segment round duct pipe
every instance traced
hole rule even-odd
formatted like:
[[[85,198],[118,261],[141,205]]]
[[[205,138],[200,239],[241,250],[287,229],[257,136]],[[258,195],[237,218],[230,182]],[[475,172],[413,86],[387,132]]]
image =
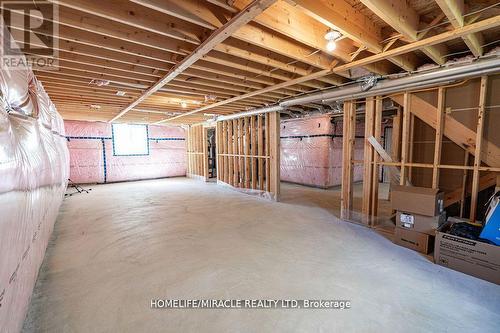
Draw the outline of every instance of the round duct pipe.
[[[379,82],[372,88],[363,92],[361,85],[354,85],[334,88],[323,91],[283,100],[277,105],[254,109],[241,113],[225,116],[218,117],[217,120],[227,120],[264,113],[284,110],[288,107],[293,106],[320,102],[326,104],[337,101],[363,98],[376,95],[380,95],[412,89],[427,88],[440,85],[453,83],[457,80],[465,79],[470,77],[493,74],[500,72],[500,57],[495,55],[492,59],[481,60],[468,64],[439,69],[423,73],[415,74],[396,79],[387,79]]]

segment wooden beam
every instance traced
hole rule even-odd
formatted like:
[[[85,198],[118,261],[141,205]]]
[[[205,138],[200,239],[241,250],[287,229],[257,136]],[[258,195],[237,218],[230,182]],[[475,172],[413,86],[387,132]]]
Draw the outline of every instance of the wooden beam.
[[[383,58],[403,54],[414,51],[426,46],[439,44],[460,37],[467,34],[492,28],[500,25],[500,15],[474,23],[452,31],[448,31],[434,36],[376,54],[344,65],[335,66],[329,69],[323,70],[286,82],[257,91],[239,96],[219,102],[213,104],[185,114],[189,115],[227,104],[260,94],[293,85],[320,78],[335,72],[341,72],[370,63],[375,62]],[[162,120],[157,123],[162,123],[180,118],[178,116]]]
[[[359,44],[366,47],[370,51],[374,53],[379,53],[383,51],[381,41],[383,40],[381,29],[368,17],[355,8],[345,0],[292,0],[290,1],[302,9],[309,15],[322,23],[327,27],[338,30],[345,36]],[[409,54],[405,56],[398,56],[387,59],[398,66],[408,71],[412,71],[416,69],[418,60],[414,54]],[[317,32],[324,35],[324,28]],[[325,45],[324,39],[321,44]]]
[[[486,101],[488,86],[488,77],[484,75],[481,79],[478,114],[477,120],[476,141],[474,157],[474,165],[472,183],[471,203],[470,218],[470,222],[475,222],[477,215],[477,200],[479,192],[479,169],[481,162],[481,156],[483,145],[483,134],[485,114]]]
[[[464,27],[464,17],[465,9],[464,0],[435,0],[454,28]],[[476,33],[468,35],[461,37],[464,41],[473,54],[473,55],[478,57],[483,55],[483,49],[482,45],[484,41],[481,33]]]
[[[476,144],[477,134],[473,131],[449,115],[445,114],[443,135],[473,155],[476,153],[477,142]],[[419,97],[414,95],[411,102],[412,109],[412,113],[434,129],[436,128],[436,121],[438,112],[436,107]],[[488,165],[493,166],[500,166],[500,148],[492,142],[483,139],[483,147],[481,155],[481,160]],[[403,95],[395,95],[390,97],[392,99],[399,104],[403,105]]]
[[[438,90],[438,101],[436,123],[436,128],[434,154],[433,168],[432,189],[439,189],[439,177],[440,171],[438,166],[441,162],[441,155],[443,132],[444,127],[445,103],[446,103],[445,99],[446,89],[441,87]]]
[[[236,31],[262,12],[277,0],[255,0],[247,7],[228,22],[217,30],[206,40],[196,48],[196,50],[177,64],[161,79],[146,91],[135,101],[129,105],[110,121],[111,122],[115,121],[134,108],[151,95],[157,91],[184,71],[210,51],[217,45],[226,39]]]
[[[393,28],[411,41],[417,41],[417,35],[420,19],[418,14],[410,5],[408,1],[404,0],[361,0],[361,2],[369,8],[373,12]],[[438,64],[443,64],[445,60],[444,56],[446,53],[444,45],[438,46],[426,46],[422,49],[426,55]]]
[[[111,21],[122,23],[140,29],[156,33],[171,38],[191,43],[197,46],[200,42],[200,38],[204,33],[204,29],[180,19],[172,17],[168,18],[158,13],[144,7],[129,3],[125,7],[122,0],[107,0],[104,2],[100,0],[50,0],[48,1],[56,3],[60,6],[70,8],[107,19]]]

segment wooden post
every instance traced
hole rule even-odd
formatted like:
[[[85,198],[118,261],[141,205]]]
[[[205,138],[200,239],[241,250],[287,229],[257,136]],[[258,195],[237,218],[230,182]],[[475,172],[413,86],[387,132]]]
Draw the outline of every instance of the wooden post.
[[[487,91],[487,85],[488,77],[484,75],[481,79],[479,102],[478,115],[477,121],[476,142],[474,161],[473,177],[472,182],[471,203],[470,218],[471,222],[475,222],[477,215],[477,201],[479,189],[479,167],[481,163],[482,145],[483,139],[483,135],[485,112],[485,107]]]
[[[366,224],[370,224],[371,219],[372,179],[373,160],[374,152],[373,146],[369,143],[368,139],[374,135],[374,130],[373,126],[374,122],[375,104],[375,97],[368,97],[366,100],[365,112],[364,155],[364,161],[363,190],[362,211]]]
[[[251,169],[252,167],[251,175],[252,173],[251,180],[251,188],[253,189],[257,189],[257,158],[255,157],[257,154],[257,150],[256,135],[257,131],[256,127],[255,116],[251,116],[251,146],[252,162]]]
[[[407,170],[405,165],[408,161],[408,141],[410,129],[411,101],[411,94],[405,91],[404,95],[403,116],[402,136],[401,157],[401,170],[400,185],[406,185]]]
[[[463,172],[462,184],[462,188],[460,204],[460,217],[464,217],[465,202],[467,195],[467,190],[468,174],[468,170],[464,169]],[[469,162],[469,159],[470,155],[468,151],[465,151],[464,166],[468,166]]]
[[[250,118],[246,117],[244,121],[245,123],[244,127],[245,129],[245,156],[246,154],[245,161],[245,186],[246,188],[250,188],[250,170],[251,158],[248,156],[252,155],[250,153]]]
[[[439,186],[439,177],[440,171],[438,165],[440,164],[441,158],[442,142],[444,126],[445,104],[445,95],[446,93],[445,88],[441,87],[438,90],[438,104],[437,108],[438,110],[436,124],[435,145],[434,154],[433,169],[432,188],[436,190]]]
[[[352,208],[352,202],[353,194],[352,185],[353,180],[352,167],[352,161],[354,142],[354,133],[352,133],[352,123],[355,122],[355,106],[353,101],[346,101],[344,104],[343,127],[343,149],[342,172],[341,208],[341,219],[349,219]]]
[[[206,181],[210,180],[209,179],[209,175],[208,158],[208,128],[205,128],[201,125],[203,133],[202,131],[203,137],[202,135],[203,142],[202,147],[203,145],[203,156],[202,154],[203,160],[203,169],[205,180]]]
[[[377,166],[377,161],[379,161],[379,154],[374,154],[373,160],[373,164],[372,173],[373,171],[372,180],[371,207],[372,223],[373,224],[375,220],[374,218],[378,215],[378,194],[379,186],[380,168],[378,164]],[[382,114],[383,107],[382,103],[383,101],[381,97],[377,97],[375,101],[375,109],[374,132],[374,136],[377,142],[381,143],[381,136]]]
[[[258,114],[257,119],[258,132],[257,135],[257,145],[259,158],[258,159],[258,169],[259,185],[259,189],[263,191],[264,189],[264,162],[262,157],[263,155],[263,125],[262,116]]]
[[[234,186],[234,177],[233,175],[234,171],[233,169],[234,165],[233,160],[234,159],[233,152],[233,123],[230,119],[228,122],[227,120],[228,130],[228,153],[229,157],[228,164],[228,181],[227,183],[232,186]]]
[[[408,168],[407,173],[407,179],[411,182],[412,182],[413,170],[412,163],[413,163],[414,141],[415,118],[414,114],[410,112],[410,128],[408,140],[408,150],[407,159],[408,165],[407,163]]]
[[[271,132],[275,130],[274,125],[270,126],[270,114],[266,112],[265,117],[265,154],[266,156],[270,156],[270,141],[272,133]],[[270,159],[268,158],[266,159],[265,160],[265,166],[266,174],[265,178],[266,182],[266,191],[271,192],[271,170]],[[279,132],[279,127],[278,130]]]
[[[273,112],[269,114],[268,127],[265,129],[268,133],[269,144],[268,145],[268,152],[270,157],[267,161],[269,173],[268,187],[268,191],[274,194],[274,199],[279,202],[280,190],[280,112]]]
[[[233,126],[233,166],[234,164],[233,171],[233,186],[237,187],[239,184],[239,166],[238,157],[235,155],[238,155],[238,123],[237,119],[232,119]]]

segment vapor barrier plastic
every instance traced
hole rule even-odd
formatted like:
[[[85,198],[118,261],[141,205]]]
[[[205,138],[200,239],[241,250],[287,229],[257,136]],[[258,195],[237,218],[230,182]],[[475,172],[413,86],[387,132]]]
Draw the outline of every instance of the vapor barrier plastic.
[[[3,67],[0,71],[0,89],[2,100],[0,104],[0,332],[20,332],[39,269],[43,259],[48,241],[66,189],[69,170],[69,156],[64,135],[63,121],[41,84],[28,67],[9,71]]]
[[[228,188],[235,191],[249,195],[257,196],[258,197],[273,201],[276,201],[276,197],[275,194],[265,191],[256,189],[252,189],[236,187],[222,181],[218,180],[217,184]]]
[[[148,136],[149,154],[138,156],[115,156],[113,150],[112,127],[110,123],[78,121],[65,121],[66,134],[68,138],[68,146],[70,154],[70,179],[76,183],[102,183],[135,180],[182,176],[186,175],[185,130],[181,127],[148,125]]]
[[[307,118],[285,120],[281,122],[281,160],[280,164],[281,180],[301,184],[323,188],[341,185],[342,153],[342,121],[332,122],[329,114]],[[356,137],[354,159],[363,160],[363,148],[364,124],[359,121],[356,126]],[[362,181],[363,173],[363,165],[355,165],[354,170],[354,181]]]

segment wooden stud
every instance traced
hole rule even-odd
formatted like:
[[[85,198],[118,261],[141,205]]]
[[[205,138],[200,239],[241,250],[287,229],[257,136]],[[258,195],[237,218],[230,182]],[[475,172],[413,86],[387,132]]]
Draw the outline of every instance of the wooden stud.
[[[467,192],[468,175],[469,171],[465,169],[463,170],[462,183],[462,189],[460,197],[460,217],[464,218],[465,203]],[[469,162],[469,159],[470,155],[468,151],[465,151],[464,166],[468,166]]]
[[[271,135],[272,135],[276,134],[270,132],[275,131],[274,125],[271,129],[270,124],[270,114],[266,112],[265,117],[265,155],[267,156],[271,156],[270,151],[270,145]],[[272,192],[270,187],[271,185],[271,163],[273,162],[266,158],[265,163],[265,176],[266,186],[265,188],[267,192]],[[278,131],[279,133],[279,129],[278,127]]]
[[[238,149],[239,145],[238,144],[238,122],[237,118],[232,120],[233,128],[233,153],[235,154],[239,154]],[[237,157],[233,156],[233,186],[235,187],[239,186],[239,162]]]
[[[410,128],[411,102],[412,95],[405,91],[404,97],[403,110],[403,119],[402,134],[401,157],[401,172],[400,185],[406,185],[406,181],[407,175],[406,171],[406,166],[408,163],[408,144]]]
[[[477,215],[477,203],[479,188],[479,167],[481,163],[482,146],[483,140],[483,135],[485,112],[485,106],[486,102],[488,77],[484,75],[481,79],[479,102],[478,114],[477,123],[476,140],[476,144],[474,158],[474,166],[472,182],[471,204],[470,217],[471,222],[475,222]]]
[[[446,92],[445,88],[440,87],[438,90],[438,110],[436,126],[435,143],[433,169],[432,188],[436,190],[439,186],[439,177],[440,171],[438,166],[441,162],[441,156],[443,133],[444,128],[445,102],[445,96]]]
[[[204,128],[201,126],[199,127],[202,127],[203,133],[202,139],[203,141],[203,171],[205,179],[205,181],[208,181],[209,179],[208,152],[208,128]]]
[[[246,116],[245,121],[245,155],[249,156],[251,154],[250,149],[250,118]],[[245,157],[245,188],[250,188],[250,178],[251,180],[250,170],[251,158],[249,157]]]
[[[378,214],[378,198],[379,186],[380,168],[377,163],[380,159],[378,154],[374,154],[373,161],[374,162],[372,172],[372,181],[371,206],[371,213],[372,217],[376,217]],[[383,107],[382,103],[383,101],[381,97],[377,97],[375,101],[375,108],[374,131],[374,138],[378,141],[376,142],[381,142],[381,137],[382,115]],[[376,221],[372,218],[372,224]]]
[[[244,118],[240,118],[239,120],[238,118],[239,134],[239,153],[240,155],[244,155],[245,154],[244,149],[244,137],[245,133],[244,124]],[[240,156],[239,161],[240,179],[239,178],[240,183],[240,187],[245,188],[245,158]]]
[[[256,136],[257,132],[256,125],[256,116],[251,116],[251,152],[253,156],[257,155],[257,147]],[[251,184],[252,182],[251,188],[253,189],[257,189],[257,159],[253,157],[252,158],[252,169]]]
[[[269,172],[268,191],[272,193],[276,201],[279,201],[280,193],[280,125],[280,112],[273,112],[269,114],[268,128],[266,128],[269,132],[268,136],[269,140],[268,151],[270,157],[267,161]]]
[[[354,142],[354,133],[352,133],[352,123],[355,122],[355,106],[353,101],[346,101],[344,104],[343,127],[343,149],[342,172],[341,208],[341,219],[349,219],[352,208],[353,189],[352,188],[353,182],[352,165],[352,161]]]
[[[261,156],[263,155],[263,125],[262,116],[258,114],[257,119],[257,143],[258,155]],[[259,188],[262,192],[264,189],[264,161],[261,157],[258,160],[258,170],[259,184]]]
[[[363,190],[362,211],[366,224],[370,224],[371,218],[372,180],[373,170],[372,160],[373,162],[374,151],[372,146],[367,139],[374,135],[374,129],[375,97],[369,97],[366,99],[365,114],[364,154],[363,175]]]
[[[233,154],[233,139],[234,141],[233,132],[233,123],[230,119],[228,122],[227,120],[228,128],[228,154]],[[234,186],[234,165],[233,161],[234,157],[230,156],[228,156],[228,166],[229,164],[228,173],[228,184],[232,186]]]

